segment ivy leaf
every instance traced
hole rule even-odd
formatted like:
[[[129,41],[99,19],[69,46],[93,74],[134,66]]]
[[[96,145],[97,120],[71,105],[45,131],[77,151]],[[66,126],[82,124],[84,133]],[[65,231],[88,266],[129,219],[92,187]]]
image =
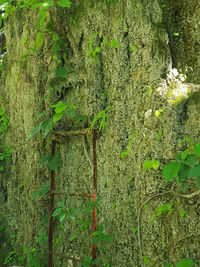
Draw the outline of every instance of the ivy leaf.
[[[195,263],[192,259],[185,259],[181,260],[178,264],[177,262],[176,267],[193,267]]]
[[[188,177],[188,172],[190,171],[190,167],[186,165],[183,164],[182,163],[179,171],[178,176],[180,179],[184,179]]]
[[[192,167],[188,173],[188,178],[191,178],[200,176],[200,163],[199,165]]]
[[[49,168],[53,171],[55,171],[60,165],[62,161],[61,159],[61,155],[60,153],[56,153],[56,155],[54,156],[51,155],[51,157],[48,161]]]
[[[91,262],[92,262],[91,258],[87,257],[86,257],[82,263],[81,261],[81,266],[86,267],[90,267],[91,266]]]
[[[36,37],[36,47],[39,48],[42,46],[43,42],[43,36],[42,32],[38,32],[37,36]]]
[[[34,199],[38,197],[38,196],[42,196],[46,194],[49,190],[50,185],[50,181],[47,181],[46,184],[41,185],[39,189],[40,190],[35,191],[32,195],[32,199]]]
[[[64,111],[67,107],[68,106],[61,101],[60,100],[57,104],[49,106],[51,107],[55,107],[55,111],[56,113],[60,113]]]
[[[72,3],[71,1],[67,0],[58,0],[57,4],[62,7],[65,7],[70,8],[70,7]]]
[[[152,167],[154,170],[158,169],[158,168],[160,164],[160,162],[155,160],[153,161],[152,162]]]
[[[191,154],[193,155],[188,155],[186,159],[184,160],[184,164],[189,165],[196,165],[200,162],[199,161],[195,156],[196,155]]]
[[[54,217],[60,215],[63,210],[62,208],[58,208],[53,212],[52,216]]]
[[[196,185],[197,190],[200,190],[200,177],[199,175],[196,179],[195,183]]]
[[[178,173],[180,169],[181,165],[181,163],[177,162],[172,162],[170,163],[165,166],[164,165],[163,171],[163,175],[166,181],[171,181]]]
[[[60,112],[62,113],[56,113],[53,118],[53,121],[54,123],[60,120],[61,120],[61,119],[63,116],[64,112]]]
[[[200,143],[197,143],[194,148],[194,152],[200,159]]]
[[[39,163],[39,165],[42,165],[43,164],[51,158],[51,154],[47,154],[49,155],[46,155],[40,158]]]
[[[182,161],[182,154],[177,154],[173,157],[178,161]]]
[[[143,165],[142,170],[144,170],[148,169],[152,167],[152,162],[150,160],[146,160]]]
[[[181,183],[181,189],[184,194],[187,190],[188,186],[188,181],[187,180],[183,180]]]
[[[182,158],[183,160],[186,159],[191,149],[189,148],[187,148],[187,149],[183,151],[181,155],[182,155]]]
[[[45,9],[40,9],[40,14],[39,19],[36,25],[38,31],[39,30],[40,30],[48,14],[49,13],[43,10]]]
[[[29,133],[28,138],[30,138],[34,136],[39,132],[40,132],[41,128],[41,123],[39,126],[35,128]]]
[[[54,4],[53,0],[50,0],[46,1],[34,4],[35,5],[32,5],[31,9],[41,8],[41,7],[45,9],[48,9],[49,7],[54,5]]]

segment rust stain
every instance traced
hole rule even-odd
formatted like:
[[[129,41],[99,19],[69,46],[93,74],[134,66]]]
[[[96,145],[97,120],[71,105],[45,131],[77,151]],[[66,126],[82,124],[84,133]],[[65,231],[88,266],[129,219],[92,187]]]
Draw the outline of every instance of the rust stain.
[[[53,254],[52,256],[53,249],[52,245],[53,241],[53,218],[52,214],[54,209],[54,195],[53,191],[55,186],[55,171],[51,170],[51,176],[50,193],[50,202],[49,219],[49,224],[48,241],[48,247],[49,251],[48,260],[48,267],[53,267],[52,262]],[[51,155],[54,156],[55,156],[55,152],[56,142],[54,141],[52,141],[51,150]]]

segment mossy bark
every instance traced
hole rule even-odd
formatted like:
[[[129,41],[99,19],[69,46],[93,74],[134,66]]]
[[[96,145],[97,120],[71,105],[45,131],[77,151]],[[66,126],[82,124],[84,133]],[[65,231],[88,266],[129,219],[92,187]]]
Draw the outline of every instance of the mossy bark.
[[[44,230],[41,220],[42,216],[48,212],[48,197],[32,201],[31,194],[50,177],[50,171],[45,167],[39,168],[38,159],[50,150],[45,141],[40,137],[35,137],[22,146],[22,143],[32,129],[38,125],[38,114],[60,100],[65,101],[69,100],[88,116],[87,124],[78,126],[66,118],[56,126],[59,131],[73,130],[90,126],[95,115],[106,107],[111,106],[104,131],[99,134],[97,145],[98,179],[98,195],[101,200],[101,213],[98,217],[98,222],[104,224],[105,232],[112,235],[113,242],[105,245],[105,249],[97,254],[101,261],[107,262],[113,267],[125,266],[132,267],[148,266],[140,256],[149,258],[149,266],[165,266],[166,262],[176,263],[184,258],[191,258],[196,262],[196,266],[200,266],[200,259],[198,254],[199,242],[199,196],[188,199],[169,194],[159,195],[159,193],[171,190],[180,191],[175,181],[168,183],[162,178],[162,166],[172,160],[175,154],[185,148],[177,145],[179,140],[188,137],[194,138],[195,142],[199,142],[199,74],[200,66],[195,48],[199,42],[199,37],[196,29],[200,23],[198,12],[200,4],[193,0],[189,4],[185,1],[168,1],[163,9],[159,0],[134,1],[130,0],[112,2],[83,0],[74,2],[70,11],[58,8],[57,18],[68,38],[68,61],[61,63],[68,68],[68,77],[64,80],[52,79],[53,75],[42,81],[42,77],[48,70],[39,56],[28,59],[20,56],[28,50],[20,44],[27,39],[34,43],[36,33],[37,10],[18,12],[7,20],[5,30],[7,45],[7,52],[0,90],[11,124],[6,140],[14,148],[12,158],[5,171],[1,176],[2,186],[7,189],[7,197],[1,199],[1,224],[5,226],[8,232],[16,235],[15,247],[21,255],[25,244],[29,249],[33,246],[39,232]],[[58,142],[57,149],[62,154],[62,165],[56,172],[56,191],[80,194],[90,194],[92,190],[92,143],[91,138],[70,137]],[[83,234],[73,220],[68,219],[61,232],[56,221],[54,229],[54,239],[62,236],[62,241],[55,248],[55,253],[62,254],[82,259],[91,255],[90,227]],[[67,207],[82,209],[87,202],[85,199],[57,195],[55,202],[64,201]],[[157,218],[151,227],[148,226],[157,207],[168,203],[172,204],[173,212],[168,216],[164,214]],[[142,170],[143,163],[147,160],[157,160],[161,163],[158,170]],[[140,210],[139,225],[140,233],[138,246],[138,234],[132,230],[138,226],[138,213],[142,204],[154,194],[157,195],[147,203],[147,207]],[[54,257],[54,266],[74,266],[70,260]],[[183,82],[173,75],[173,68],[188,76],[187,82]],[[127,150],[128,143],[134,133],[136,133],[128,155],[122,158],[121,153]],[[49,94],[49,87],[55,88],[50,98],[40,101],[43,96]],[[0,243],[2,247],[7,247],[7,253],[12,247],[5,239]],[[70,234],[76,234],[78,238],[70,242]],[[163,110],[159,117],[154,116],[155,110]],[[188,194],[196,190],[193,184],[189,188]],[[2,248],[0,255],[2,260],[6,252]],[[174,23],[174,9],[179,10]],[[183,209],[188,213],[184,216],[179,215]],[[101,51],[94,54],[96,47],[100,47]],[[56,65],[50,65],[49,69],[53,70]],[[47,35],[47,43],[52,41]],[[45,60],[50,60],[48,53]]]

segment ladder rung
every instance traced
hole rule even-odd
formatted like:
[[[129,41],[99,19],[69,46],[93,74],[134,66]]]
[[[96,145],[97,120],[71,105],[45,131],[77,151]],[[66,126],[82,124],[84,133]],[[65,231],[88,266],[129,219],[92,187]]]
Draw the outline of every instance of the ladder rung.
[[[72,131],[68,131],[64,132],[65,131],[60,132],[62,131],[57,131],[52,133],[52,139],[55,140],[58,138],[67,137],[87,135],[92,135],[92,131],[89,131],[89,128],[85,128],[87,129],[81,129]]]

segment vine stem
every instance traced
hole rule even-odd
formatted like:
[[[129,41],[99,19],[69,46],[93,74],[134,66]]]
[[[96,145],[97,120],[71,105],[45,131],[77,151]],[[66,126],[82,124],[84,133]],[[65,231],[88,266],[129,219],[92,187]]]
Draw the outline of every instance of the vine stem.
[[[140,222],[141,210],[146,203],[147,203],[154,198],[168,194],[169,194],[180,197],[188,199],[190,199],[196,196],[199,196],[200,194],[200,190],[199,190],[190,194],[184,195],[186,194],[181,194],[176,192],[170,191],[163,192],[156,194],[155,194],[150,197],[144,202],[142,204],[139,208],[138,212],[137,223],[137,230],[138,242],[140,257],[142,263],[142,248],[141,244],[140,227]]]

